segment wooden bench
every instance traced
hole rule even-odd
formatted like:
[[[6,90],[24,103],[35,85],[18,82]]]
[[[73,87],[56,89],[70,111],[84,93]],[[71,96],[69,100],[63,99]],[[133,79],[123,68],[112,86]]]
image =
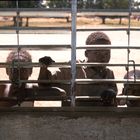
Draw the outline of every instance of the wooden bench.
[[[8,9],[2,8],[4,9],[0,9],[0,17],[12,17],[13,19],[14,24],[12,25],[17,26],[17,21],[19,24],[19,26],[22,26],[24,17],[26,20],[25,26],[29,26],[29,19],[32,18],[51,18],[66,19],[66,22],[70,22],[70,19],[71,15],[69,11],[59,11],[61,10],[57,11],[56,10],[52,11],[47,11],[47,9],[45,10],[46,9],[41,9],[31,8],[33,9],[21,8],[21,9],[19,8],[17,12],[17,9]]]

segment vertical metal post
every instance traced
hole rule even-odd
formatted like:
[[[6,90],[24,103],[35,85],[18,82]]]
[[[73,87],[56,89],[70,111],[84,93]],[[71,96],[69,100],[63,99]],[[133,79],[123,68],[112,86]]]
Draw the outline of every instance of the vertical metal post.
[[[131,0],[129,0],[128,3],[129,9],[128,22],[128,28],[127,32],[128,38],[128,42],[127,55],[127,64],[129,65],[129,63],[130,59],[129,61],[130,57],[129,59],[130,51],[129,47],[130,45],[130,33],[131,19],[131,12],[132,14],[131,7]],[[127,75],[128,77],[129,67],[128,65],[127,67]]]
[[[75,89],[76,85],[75,81],[76,77],[76,27],[77,11],[77,0],[72,0],[71,7],[71,16],[72,20],[71,25],[71,76],[72,74],[71,83],[71,106],[74,107],[75,105],[75,97],[76,87]]]
[[[17,25],[17,30],[16,28],[17,37],[17,41],[18,49],[17,47],[18,55],[18,59],[19,57],[19,52],[21,48],[20,49],[19,38],[19,21],[20,17],[19,12],[19,2],[20,1],[16,0],[16,7],[17,19],[16,17],[17,21],[16,19]],[[18,80],[18,84],[20,87],[20,82],[19,84],[20,80],[20,72],[19,59],[18,60],[18,72],[19,72],[18,76],[19,74],[18,78],[19,76]]]
[[[131,0],[129,0],[129,11],[128,24],[128,33],[127,31],[128,37],[128,47],[130,44],[130,32],[131,20],[131,16],[132,12],[131,7],[132,3]]]
[[[129,82],[129,78],[128,80],[129,74],[129,70],[130,56],[130,48],[129,50],[130,42],[130,34],[131,20],[131,13],[132,15],[131,4],[132,4],[131,0],[128,0],[129,13],[128,18],[128,28],[127,33],[128,37],[128,41],[127,54],[127,65],[128,65],[126,69],[127,71],[127,83]],[[126,105],[128,100],[128,95],[126,99]],[[126,91],[126,96],[127,94],[127,90]],[[128,84],[125,85],[128,86]],[[127,87],[125,88],[127,89]]]
[[[18,67],[17,65],[18,73],[18,81],[16,81],[16,85],[17,83],[19,88],[21,86],[20,79],[20,66],[19,61],[20,63],[19,56],[19,52],[21,48],[20,49],[19,36],[19,22],[20,18],[19,7],[19,2],[20,1],[16,0],[16,24],[17,22],[16,26],[17,24],[16,28],[17,27],[16,31],[17,37],[17,41],[18,49],[17,47],[18,57]],[[17,95],[18,103],[19,107],[20,105],[21,102],[20,101],[20,96]]]
[[[18,0],[16,0],[16,29],[17,39],[17,43],[19,49],[19,7]]]
[[[131,8],[131,0],[128,0],[129,13],[128,18],[128,30],[127,28],[128,41],[127,54],[127,63],[128,65],[126,71],[127,69],[127,75],[128,77],[129,67],[129,61],[130,57],[129,59],[130,51],[129,47],[130,45],[130,28],[131,24],[130,26],[131,22],[131,17],[130,19],[131,15],[131,11],[132,13]]]

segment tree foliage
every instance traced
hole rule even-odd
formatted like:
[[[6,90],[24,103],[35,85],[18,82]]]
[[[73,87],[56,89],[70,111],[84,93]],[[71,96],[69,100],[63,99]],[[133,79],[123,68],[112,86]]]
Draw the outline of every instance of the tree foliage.
[[[49,0],[48,3],[48,7],[53,8],[69,8],[71,6],[70,1],[71,0]]]
[[[129,0],[96,0],[96,7],[102,9],[128,9],[129,5]]]
[[[129,0],[77,0],[77,5],[78,9],[89,9],[87,8],[92,9],[128,9],[129,5]],[[50,8],[70,8],[71,6],[71,1],[73,0],[47,0],[45,7],[46,6]],[[39,7],[39,3],[41,3],[41,0],[18,0],[19,6],[21,8],[28,8]],[[3,8],[1,7],[10,8],[15,8],[16,6],[16,0],[10,0],[12,1],[8,0],[10,1],[4,0],[6,1],[0,1],[0,7]],[[133,6],[136,5],[136,6],[140,4],[138,2],[134,2],[134,0],[131,0]]]
[[[129,5],[129,0],[77,0],[77,7],[81,9],[86,8],[86,9],[88,8],[92,9],[90,8],[99,9],[128,9]],[[49,4],[48,4],[50,8],[55,7],[60,8],[64,7],[62,8],[66,7],[64,8],[68,7],[66,8],[70,7],[70,4],[71,0],[49,0]],[[134,1],[134,0],[131,0],[133,5]]]
[[[31,8],[36,7],[38,1],[36,0],[28,0],[30,1],[26,0],[19,1],[21,0],[19,0],[18,3],[19,8]],[[16,0],[6,0],[4,1],[0,1],[0,8],[16,8]]]

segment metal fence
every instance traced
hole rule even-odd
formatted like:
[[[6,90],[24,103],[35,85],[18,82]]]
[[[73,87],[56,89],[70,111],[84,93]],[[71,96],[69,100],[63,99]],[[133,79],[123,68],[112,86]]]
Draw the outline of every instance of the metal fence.
[[[135,70],[135,68],[140,66],[140,64],[136,62],[130,58],[130,50],[139,50],[140,48],[139,46],[131,46],[130,42],[131,40],[131,31],[139,31],[140,28],[135,27],[131,27],[131,17],[133,12],[131,8],[131,0],[129,0],[129,9],[124,13],[119,11],[114,14],[113,11],[102,12],[94,10],[87,11],[83,10],[83,11],[77,9],[77,0],[71,0],[71,9],[55,9],[55,11],[52,9],[39,8],[29,9],[23,8],[19,8],[17,0],[16,5],[17,9],[0,9],[0,16],[7,17],[12,17],[14,22],[14,26],[10,27],[0,27],[0,32],[9,32],[10,30],[16,32],[17,41],[17,45],[0,45],[0,49],[3,50],[15,49],[19,50],[23,48],[33,50],[56,50],[61,51],[61,49],[66,49],[71,50],[71,63],[62,62],[60,63],[57,62],[50,67],[64,66],[71,67],[71,80],[56,80],[52,81],[48,80],[20,80],[19,78],[19,83],[53,83],[71,84],[71,89],[70,87],[71,92],[70,96],[71,106],[74,107],[75,105],[75,99],[79,97],[75,97],[76,93],[76,88],[75,88],[77,84],[90,84],[96,82],[113,82],[120,83],[135,84],[139,84],[140,80],[138,79],[123,79],[123,77],[120,79],[76,79],[76,67],[87,66],[98,66],[103,65],[111,67],[122,67],[127,68],[127,74],[129,71],[129,66]],[[127,50],[127,55],[126,62],[117,64],[111,63],[104,63],[100,64],[96,63],[85,63],[79,64],[76,62],[77,56],[77,50],[90,49],[96,49],[94,45],[88,46],[90,45],[83,45],[81,46],[77,44],[77,34],[80,32],[88,32],[90,31],[113,31],[111,32],[120,31],[125,31],[127,34],[127,45],[113,46],[115,45],[105,46],[99,45],[98,48],[101,49],[104,47],[109,48],[115,50]],[[49,44],[41,45],[42,44],[34,45],[21,45],[20,42],[20,36],[19,36],[22,31],[34,32],[35,31],[40,31],[40,30],[44,31],[45,30],[57,32],[56,31],[71,31],[71,44],[55,44],[47,45]],[[77,17],[87,17],[95,17],[100,16],[104,21],[108,17],[114,18],[119,16],[119,18],[127,17],[128,21],[127,27],[119,27],[112,28],[108,27],[104,28],[98,28],[94,27],[88,28],[81,28],[77,27]],[[29,20],[31,18],[65,18],[67,22],[71,22],[70,26],[64,27],[63,25],[58,27],[28,27],[27,23],[26,26],[22,26],[23,18],[28,18],[25,20]],[[18,62],[14,67],[42,67],[42,65],[38,63],[22,63]],[[139,99],[139,96],[135,97],[136,96],[127,96],[129,95],[123,97],[119,96],[116,98],[135,99]],[[27,100],[46,100],[49,98],[45,97],[40,98],[34,97],[36,98],[24,99]],[[0,67],[13,67],[11,64],[4,63],[0,63]],[[0,80],[0,83],[10,83],[13,81],[7,80]],[[10,98],[3,98],[2,96],[1,100],[10,100]],[[134,11],[135,16],[139,12]],[[12,99],[17,100],[16,96]],[[92,97],[95,98],[100,98],[98,97]]]

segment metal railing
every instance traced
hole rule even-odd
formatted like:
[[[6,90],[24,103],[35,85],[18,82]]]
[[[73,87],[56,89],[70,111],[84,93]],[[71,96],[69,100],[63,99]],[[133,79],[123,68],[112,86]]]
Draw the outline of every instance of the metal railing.
[[[77,16],[88,16],[90,15],[95,16],[99,16],[103,13],[94,13],[97,11],[91,11],[87,13],[82,13],[81,11],[77,15],[77,0],[72,0],[71,17],[71,27],[20,27],[19,24],[19,20],[15,20],[17,21],[17,23],[16,27],[0,27],[0,30],[15,30],[17,34],[17,45],[0,45],[0,49],[3,50],[26,48],[26,49],[39,50],[39,49],[46,50],[62,50],[67,49],[71,50],[71,63],[66,63],[64,62],[52,64],[50,67],[57,67],[62,66],[67,67],[71,67],[71,73],[72,77],[71,80],[56,80],[52,81],[46,80],[18,80],[22,83],[60,83],[67,84],[71,85],[71,106],[74,107],[75,105],[75,91],[76,93],[75,85],[78,84],[86,84],[98,82],[112,82],[119,83],[140,84],[140,80],[137,79],[136,81],[128,79],[76,79],[76,67],[87,66],[97,66],[102,65],[112,67],[116,66],[121,67],[132,67],[135,65],[130,63],[130,59],[129,57],[130,53],[130,49],[134,49],[139,50],[140,46],[131,46],[130,43],[131,38],[130,37],[130,32],[133,31],[139,31],[140,29],[140,28],[136,27],[131,27],[130,24],[130,18],[132,14],[131,5],[131,0],[128,1],[130,1],[129,5],[129,9],[125,12],[125,14],[121,12],[123,16],[127,16],[129,20],[128,25],[128,27],[110,28],[87,28],[85,29],[76,27],[76,20]],[[91,63],[81,63],[83,64],[76,63],[76,50],[87,49],[97,49],[92,45],[88,45],[78,46],[77,44],[77,40],[76,36],[78,31],[127,31],[128,35],[128,45],[126,46],[112,46],[114,45],[106,46],[101,46],[103,45],[98,46],[98,49],[106,48],[115,49],[126,49],[127,51],[127,61],[124,65],[124,63],[114,64],[109,63],[105,64]],[[19,32],[22,30],[66,30],[71,31],[71,45],[39,45],[20,45],[19,42]],[[0,10],[0,15],[3,16],[14,16],[18,19],[21,17],[26,17],[24,16],[32,17],[36,17],[36,15],[31,15],[33,14],[31,9],[29,9],[25,12],[25,9],[19,9],[18,6],[18,0],[17,3],[17,7],[16,9],[12,9],[13,13],[11,13],[7,10],[8,11],[4,11]],[[52,14],[52,9],[50,9],[50,13],[46,13],[48,9],[39,9],[40,13],[39,17],[56,17],[56,12]],[[19,62],[15,67],[41,67],[41,64],[37,63],[28,63],[24,64]],[[9,67],[10,65],[11,64],[4,63],[0,63],[0,67]],[[11,81],[9,80],[0,80],[0,83],[11,83]],[[63,10],[59,12],[62,14],[59,16],[65,17],[65,15],[62,15]],[[68,17],[70,13],[66,10],[66,17],[67,15]],[[139,68],[140,64],[136,63],[135,66]],[[104,16],[110,16],[110,11],[109,14],[105,13],[106,15]],[[131,100],[132,98],[134,99],[138,97],[130,97]],[[26,13],[24,13],[20,15],[20,12],[24,12]],[[129,98],[129,97],[124,96],[124,98]],[[118,96],[119,99],[122,96]],[[129,72],[129,69],[126,70]],[[116,13],[115,11],[115,15],[116,17]],[[138,14],[137,12],[134,14]],[[36,11],[38,10],[37,8]],[[29,12],[30,14],[27,13]]]

